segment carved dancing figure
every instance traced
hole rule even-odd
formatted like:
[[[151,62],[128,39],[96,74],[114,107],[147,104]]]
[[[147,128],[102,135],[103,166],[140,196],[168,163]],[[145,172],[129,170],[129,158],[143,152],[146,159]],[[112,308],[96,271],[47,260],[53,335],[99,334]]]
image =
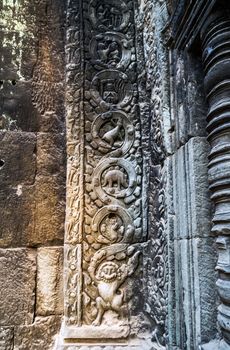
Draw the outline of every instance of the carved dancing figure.
[[[124,302],[124,293],[120,288],[127,278],[132,275],[137,267],[138,263],[138,259],[140,252],[134,253],[128,260],[128,262],[121,265],[113,261],[103,261],[108,257],[107,254],[106,249],[102,249],[95,254],[91,262],[88,270],[90,275],[93,280],[97,285],[99,296],[96,300],[97,312],[96,318],[93,323],[94,326],[98,326],[101,324],[103,316],[106,311],[111,310],[116,312],[120,314],[122,310],[122,306]],[[117,248],[114,245],[113,248]]]

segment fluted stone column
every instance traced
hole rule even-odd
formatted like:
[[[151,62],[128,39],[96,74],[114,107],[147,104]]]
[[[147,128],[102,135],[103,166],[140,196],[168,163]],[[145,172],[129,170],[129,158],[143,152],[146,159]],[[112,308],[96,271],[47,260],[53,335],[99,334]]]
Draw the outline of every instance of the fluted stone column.
[[[218,273],[217,285],[221,303],[218,308],[218,320],[223,340],[221,340],[218,346],[219,349],[230,349],[230,16],[224,10],[223,13],[217,13],[208,18],[202,33],[203,60],[205,72],[205,87],[209,104],[208,121],[208,138],[211,146],[211,150],[209,158],[209,177],[211,196],[214,206],[213,226],[212,231],[217,236],[216,240],[218,252],[218,261],[216,269]]]

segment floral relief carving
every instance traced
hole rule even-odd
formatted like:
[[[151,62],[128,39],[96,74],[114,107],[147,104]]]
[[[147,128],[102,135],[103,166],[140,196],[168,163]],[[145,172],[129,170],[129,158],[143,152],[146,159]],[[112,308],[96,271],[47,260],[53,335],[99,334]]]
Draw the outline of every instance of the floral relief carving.
[[[69,125],[68,132],[72,139],[69,143],[69,152],[67,188],[68,192],[68,206],[66,222],[66,269],[67,273],[66,284],[66,325],[76,326],[78,330],[87,327],[92,327],[95,338],[99,337],[102,328],[110,323],[109,319],[113,320],[113,327],[129,323],[127,316],[131,307],[132,298],[127,299],[126,294],[131,294],[128,280],[134,278],[135,271],[140,267],[140,243],[143,242],[142,225],[144,219],[142,213],[142,173],[143,163],[141,143],[141,132],[138,108],[137,79],[135,64],[136,60],[134,43],[135,39],[133,1],[109,0],[104,1],[90,0],[83,0],[83,16],[79,18],[81,24],[89,27],[84,38],[81,38],[81,59],[76,68],[76,74],[73,74],[74,60],[76,52],[74,48],[77,35],[72,33],[76,16],[71,15],[72,25],[67,39],[67,49],[70,60],[68,76],[71,82],[74,75],[73,83],[67,95],[72,104],[71,96],[78,97],[76,105],[71,105],[68,121]],[[80,121],[76,123],[75,111]],[[75,54],[70,52],[72,47]],[[78,91],[73,90],[77,85]]]

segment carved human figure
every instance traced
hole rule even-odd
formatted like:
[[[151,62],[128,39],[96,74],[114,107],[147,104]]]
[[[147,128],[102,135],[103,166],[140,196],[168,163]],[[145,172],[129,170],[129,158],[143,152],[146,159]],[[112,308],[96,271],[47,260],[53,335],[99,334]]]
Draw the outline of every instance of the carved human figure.
[[[122,311],[122,307],[124,303],[124,294],[121,288],[120,288],[127,278],[132,275],[137,267],[138,263],[138,257],[141,252],[135,252],[132,256],[128,258],[128,261],[122,264],[114,261],[103,261],[108,258],[107,254],[106,249],[102,249],[96,253],[92,260],[88,270],[91,277],[96,284],[98,289],[99,296],[96,298],[97,314],[96,318],[93,323],[94,326],[98,326],[101,324],[103,316],[106,311],[110,310],[114,311],[120,315]]]

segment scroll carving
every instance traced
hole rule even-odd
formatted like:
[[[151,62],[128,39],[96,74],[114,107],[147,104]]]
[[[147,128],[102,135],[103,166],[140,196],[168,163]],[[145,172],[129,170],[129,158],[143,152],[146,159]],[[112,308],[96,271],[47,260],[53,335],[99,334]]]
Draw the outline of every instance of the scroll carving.
[[[134,275],[141,263],[140,243],[144,241],[142,229],[143,220],[142,199],[143,186],[142,181],[143,161],[141,143],[141,132],[138,108],[136,61],[135,49],[134,12],[132,1],[114,0],[99,1],[95,0],[84,0],[79,3],[79,8],[74,7],[77,12],[69,11],[69,28],[66,48],[69,60],[67,79],[67,97],[70,106],[67,117],[68,159],[66,236],[66,290],[65,325],[72,332],[70,337],[85,337],[85,329],[90,326],[92,338],[102,337],[104,327],[128,325],[128,316],[132,300],[127,295],[132,295],[129,285],[129,279],[135,278]],[[128,332],[118,331],[117,338]],[[76,30],[76,17],[80,27]],[[81,36],[83,25],[85,36]],[[78,50],[76,46],[76,38],[78,38]]]

